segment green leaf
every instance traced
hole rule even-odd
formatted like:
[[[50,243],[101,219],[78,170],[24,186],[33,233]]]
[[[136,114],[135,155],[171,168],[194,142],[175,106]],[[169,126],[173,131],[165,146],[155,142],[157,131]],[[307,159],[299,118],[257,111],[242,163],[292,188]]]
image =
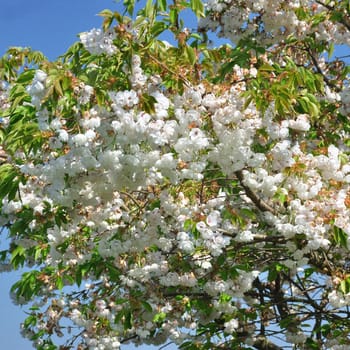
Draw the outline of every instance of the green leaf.
[[[161,207],[161,203],[160,199],[157,198],[151,202],[147,207],[147,209],[151,211],[157,208],[160,208]]]
[[[346,294],[350,293],[350,277],[347,278],[341,281],[341,282],[339,286],[340,291],[344,294]]]
[[[104,31],[107,31],[111,25],[113,21],[114,17],[115,14],[110,10],[109,9],[105,9],[98,13],[98,15],[104,18],[104,20],[102,26]]]
[[[293,315],[289,315],[289,316],[283,318],[279,323],[280,327],[286,329],[287,327],[287,329],[294,323],[295,325],[295,320],[296,316]]]
[[[311,268],[308,268],[304,269],[304,274],[305,278],[308,278],[309,277],[316,271],[315,268],[309,267]]]
[[[133,15],[135,4],[135,0],[124,0],[123,3],[123,4],[126,9],[128,14],[131,16]]]
[[[86,268],[80,265],[80,267],[79,265],[76,271],[75,277],[75,281],[78,287],[80,287],[82,282],[83,276],[86,274],[87,270]]]
[[[133,328],[132,327],[132,314],[130,310],[128,310],[125,312],[124,319],[124,328],[125,330]]]
[[[145,310],[149,312],[152,312],[153,311],[152,306],[148,303],[144,301],[141,302],[141,303]]]
[[[152,27],[151,30],[152,35],[155,37],[156,37],[160,34],[165,30],[167,29],[167,25],[163,22],[156,21]]]
[[[109,28],[110,28],[113,21],[113,18],[105,18],[103,22],[102,27],[105,33]]]
[[[36,261],[40,259],[38,258],[40,258],[42,254],[42,250],[40,246],[36,246],[38,247],[35,247],[34,260]]]
[[[4,250],[0,251],[0,261],[6,261],[8,252],[8,250]]]
[[[318,25],[322,22],[324,22],[327,16],[326,12],[321,12],[313,16],[312,17],[312,27],[314,27]]]
[[[166,318],[166,313],[164,312],[160,312],[158,313],[154,316],[153,321],[155,323],[162,323]]]
[[[170,9],[169,14],[169,20],[171,25],[175,26],[177,25],[178,15],[178,10],[174,7]]]
[[[140,99],[141,105],[142,103],[142,107],[147,113],[151,114],[155,113],[155,103],[158,101],[152,96],[147,94],[143,94]]]
[[[46,58],[45,56],[42,52],[38,51],[30,51],[28,55],[28,61],[33,63],[38,64],[42,62],[47,59]]]
[[[186,46],[185,49],[186,55],[190,64],[193,65],[196,63],[197,59],[195,51],[191,46]]]
[[[274,67],[268,64],[263,64],[263,65],[259,67],[259,72],[265,72],[263,71],[270,72],[274,72],[277,70]]]
[[[305,344],[307,347],[307,349],[314,350],[319,350],[320,348],[320,344],[316,341],[311,338],[307,338]]]
[[[120,298],[116,300],[115,303],[117,305],[119,305],[124,304],[129,302],[129,300],[124,298]]]
[[[38,293],[41,288],[41,284],[37,277],[38,277],[39,272],[35,270],[33,271],[23,273],[21,279],[17,282],[11,287],[11,292],[15,292],[16,296],[19,298],[23,297],[26,300],[30,300],[34,295]]]
[[[305,20],[309,18],[309,13],[305,10],[306,9],[302,7],[298,7],[295,11],[296,14],[299,20]]]
[[[61,84],[61,80],[59,77],[57,80],[56,78],[53,82],[54,89],[56,93],[60,96],[63,96],[64,95],[63,90]]]
[[[115,267],[112,263],[108,262],[105,262],[105,266],[108,272],[110,279],[115,281],[118,280],[119,276],[120,276],[120,272],[117,267]]]
[[[167,0],[157,0],[157,3],[156,1],[159,10],[163,12],[165,12],[167,8]]]
[[[242,216],[248,218],[252,220],[255,220],[256,218],[256,214],[251,210],[247,208],[241,208],[239,211]]]
[[[31,326],[35,326],[37,323],[37,316],[32,314],[33,315],[28,316],[25,320],[23,324],[25,328],[27,328]]]
[[[57,276],[56,279],[56,287],[60,290],[62,290],[64,286],[63,280],[61,276]]]
[[[10,96],[11,104],[11,111],[14,111],[18,105],[28,97],[24,86],[20,84],[16,84],[11,88],[9,98]]]
[[[323,324],[320,328],[321,331],[323,336],[325,337],[329,337],[327,336],[329,335],[331,331],[331,327],[330,324],[326,323],[328,324]]]
[[[19,266],[23,266],[24,262],[25,262],[26,254],[25,255],[26,251],[25,248],[21,246],[17,246],[12,252],[10,262],[16,270]]]
[[[98,17],[99,16],[106,18],[113,18],[114,14],[110,9],[106,9],[102,10],[102,11],[98,13]]]
[[[305,94],[305,95],[298,98],[297,101],[299,103],[303,110],[303,112],[308,114],[312,116],[318,116],[320,112],[319,109],[319,104],[317,100],[310,94]]]
[[[283,271],[288,272],[288,268],[284,265],[277,262],[278,263],[273,263],[268,269],[268,281],[272,282],[272,281],[276,280],[277,277],[280,272]]]
[[[196,224],[195,223],[192,219],[186,219],[184,222],[183,227],[185,231],[191,231]]]
[[[31,82],[34,77],[36,69],[29,69],[20,74],[17,80],[17,84],[18,83],[24,84],[22,83],[27,83]]]
[[[194,39],[202,41],[201,40],[203,39],[201,35],[197,33],[191,33],[190,37]]]
[[[144,14],[146,18],[152,19],[153,18],[155,13],[155,9],[153,4],[153,0],[147,0],[144,10]]]
[[[328,53],[328,58],[329,60],[332,56],[334,52],[335,46],[333,41],[332,40],[329,44]]]
[[[347,245],[348,237],[348,236],[346,232],[340,228],[336,226],[334,226],[333,229],[333,234],[335,242],[341,246],[345,248],[348,248],[348,243]]]
[[[19,181],[17,169],[16,169],[10,164],[4,164],[0,166],[0,199],[4,199],[7,195],[11,194],[9,200],[14,199],[15,195],[17,192],[20,181]]]
[[[190,6],[193,11],[198,18],[200,17],[204,17],[204,6],[202,1],[200,0],[190,0]]]

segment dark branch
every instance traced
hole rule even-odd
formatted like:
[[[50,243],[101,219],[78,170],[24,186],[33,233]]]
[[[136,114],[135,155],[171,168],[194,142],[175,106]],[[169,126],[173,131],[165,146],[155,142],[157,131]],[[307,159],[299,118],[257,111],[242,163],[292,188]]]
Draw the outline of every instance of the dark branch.
[[[244,179],[242,170],[241,170],[234,172],[237,177],[246,194],[252,201],[257,207],[260,210],[264,212],[265,212],[267,211],[273,213],[271,214],[275,214],[274,209],[255,194],[249,187],[244,184]]]
[[[327,77],[319,65],[318,61],[317,60],[314,56],[311,48],[307,46],[306,50],[311,60],[317,71],[320,75],[322,75],[324,81],[329,87],[334,88],[338,93],[341,89]]]

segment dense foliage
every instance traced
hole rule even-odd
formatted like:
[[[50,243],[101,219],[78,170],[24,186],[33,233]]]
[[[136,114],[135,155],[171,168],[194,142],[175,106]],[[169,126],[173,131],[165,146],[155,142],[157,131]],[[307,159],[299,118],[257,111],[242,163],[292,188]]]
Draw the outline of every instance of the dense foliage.
[[[321,349],[344,350],[350,348],[350,122],[350,98],[348,57],[333,56],[339,45],[348,50],[350,42],[350,1],[274,0],[197,0],[167,2],[163,0],[135,4],[133,0],[124,0],[125,14],[104,9],[102,27],[80,34],[80,39],[58,61],[50,62],[41,53],[21,48],[11,48],[0,60],[1,159],[0,182],[2,240],[1,269],[5,271],[24,267],[25,271],[11,291],[14,302],[25,305],[28,314],[22,325],[22,335],[31,340],[36,349],[109,350],[123,348],[129,343],[162,345],[170,341],[182,349],[254,349],[263,350],[294,349]],[[197,29],[185,27],[192,25],[196,16],[199,20]]]

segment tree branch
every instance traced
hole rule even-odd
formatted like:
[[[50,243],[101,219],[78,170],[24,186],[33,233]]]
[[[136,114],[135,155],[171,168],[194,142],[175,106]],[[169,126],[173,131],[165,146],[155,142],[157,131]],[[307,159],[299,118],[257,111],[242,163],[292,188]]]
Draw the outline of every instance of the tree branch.
[[[339,87],[328,78],[319,65],[319,64],[316,58],[315,58],[311,49],[308,45],[306,48],[306,50],[310,58],[318,73],[322,76],[324,81],[329,87],[334,88],[338,93],[341,89]]]
[[[259,336],[254,342],[253,346],[258,350],[282,350],[284,349],[280,347],[270,341],[265,337],[263,336]]]
[[[260,210],[264,212],[268,211],[272,213],[272,214],[276,214],[274,210],[271,206],[266,203],[252,191],[249,187],[244,184],[244,178],[242,170],[239,170],[234,173],[237,177],[246,194],[252,201],[257,207]]]
[[[345,15],[342,17],[339,16],[340,19],[337,21],[343,25],[350,31],[350,24],[349,17]],[[322,6],[326,8],[330,11],[336,11],[335,7],[324,3],[322,1],[316,0],[315,0],[315,2]]]
[[[260,335],[253,341],[255,342],[251,345],[258,350],[283,350],[283,348],[273,343],[264,336]],[[217,347],[218,349],[223,350],[232,350],[233,348],[226,343],[227,344],[222,344]]]

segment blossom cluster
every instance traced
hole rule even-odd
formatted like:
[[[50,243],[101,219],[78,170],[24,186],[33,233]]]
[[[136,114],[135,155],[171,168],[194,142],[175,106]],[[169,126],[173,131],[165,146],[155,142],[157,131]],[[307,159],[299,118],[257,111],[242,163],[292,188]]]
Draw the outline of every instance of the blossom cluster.
[[[93,54],[98,54],[105,53],[109,55],[113,55],[117,49],[115,45],[113,44],[113,40],[117,35],[111,31],[103,32],[103,30],[99,28],[98,29],[94,28],[88,32],[84,32],[80,34],[80,39],[82,43],[86,48],[88,50]]]
[[[347,196],[350,180],[350,167],[339,159],[347,156],[337,145],[330,145],[324,154],[316,155],[303,150],[298,140],[290,137],[295,131],[301,135],[310,129],[309,115],[301,114],[292,119],[276,120],[272,108],[262,115],[252,103],[246,108],[240,94],[245,89],[244,82],[218,94],[208,91],[201,85],[187,88],[183,95],[168,96],[142,72],[140,57],[134,56],[129,74],[133,90],[109,91],[110,109],[94,105],[85,111],[76,132],[69,131],[62,119],[52,116],[39,101],[45,87],[46,72],[38,71],[27,89],[37,110],[40,129],[53,132],[47,143],[51,146],[41,162],[26,163],[19,168],[28,180],[20,188],[21,197],[2,203],[2,214],[12,221],[23,208],[31,208],[35,216],[28,226],[33,233],[42,229],[42,220],[48,209],[53,212],[65,207],[68,222],[54,225],[47,229],[47,242],[50,248],[45,264],[52,266],[69,266],[67,273],[74,273],[75,269],[91,260],[96,253],[103,259],[110,261],[120,274],[116,282],[104,274],[105,294],[90,314],[83,313],[84,304],[70,303],[67,311],[58,315],[67,315],[75,325],[85,328],[84,342],[89,349],[118,349],[119,340],[102,335],[96,336],[96,328],[102,318],[112,326],[111,335],[122,332],[115,320],[130,305],[124,304],[113,306],[114,293],[107,292],[115,282],[120,286],[121,297],[130,300],[134,290],[139,290],[146,295],[150,310],[137,317],[136,325],[127,332],[146,338],[157,324],[152,322],[159,310],[167,316],[167,322],[162,325],[162,337],[168,337],[179,344],[192,335],[185,331],[189,318],[192,330],[208,316],[165,303],[166,288],[183,288],[203,293],[215,301],[223,294],[230,296],[233,304],[242,302],[254,305],[255,299],[248,302],[244,296],[252,287],[253,282],[264,270],[263,264],[250,273],[238,268],[232,277],[224,279],[214,267],[217,259],[235,244],[249,244],[264,233],[252,218],[246,220],[244,226],[225,213],[241,208],[255,211],[252,199],[242,190],[236,198],[229,195],[229,187],[220,187],[206,200],[195,194],[216,166],[229,179],[242,172],[242,184],[278,211],[277,193],[281,193],[290,199],[281,216],[267,211],[263,213],[273,235],[284,237],[288,243],[284,264],[293,271],[299,271],[309,262],[309,252],[330,246],[330,224],[327,217],[332,214],[336,225],[350,235],[350,213]],[[140,98],[144,92],[155,98],[155,113],[148,113],[141,109]],[[225,325],[225,332],[230,334],[241,327],[234,315]],[[164,189],[150,192],[148,188],[161,189],[166,183],[169,188],[185,183],[190,188],[177,191]],[[264,153],[255,151],[256,142],[271,142],[270,150]],[[83,101],[78,93],[78,103],[88,105],[94,90],[90,87],[81,86],[89,97]],[[345,306],[344,301],[335,301],[341,295],[332,293],[330,297],[335,308]],[[214,319],[225,313],[219,302],[212,312]],[[293,241],[300,235],[306,236],[306,244],[299,248]],[[184,272],[177,268],[177,256],[184,256]],[[261,130],[267,131],[269,140],[256,141]],[[28,248],[28,240],[19,238],[15,243]],[[291,170],[299,164],[303,164],[303,173]],[[241,69],[235,65],[236,75],[242,75]],[[335,180],[338,184],[335,191],[331,185]],[[249,327],[253,337],[254,327]],[[215,176],[208,182],[216,182]]]
[[[259,343],[262,328],[280,329],[286,343],[298,346],[314,334],[304,329],[299,313],[306,312],[306,320],[315,316],[303,305],[315,296],[319,298],[310,306],[321,308],[323,300],[328,300],[327,317],[343,310],[350,305],[350,297],[346,290],[347,276],[340,273],[350,247],[350,176],[348,136],[346,129],[337,136],[324,141],[321,129],[315,137],[316,123],[332,123],[296,109],[283,114],[277,111],[272,97],[267,108],[262,108],[252,99],[246,99],[250,78],[257,78],[259,66],[246,69],[234,64],[231,75],[237,78],[228,84],[216,85],[208,81],[186,84],[181,92],[166,87],[164,80],[167,74],[151,74],[146,55],[128,52],[122,67],[123,78],[108,77],[102,99],[99,86],[69,71],[64,77],[72,80],[64,94],[50,97],[51,71],[44,66],[37,70],[25,90],[28,98],[23,107],[32,110],[43,142],[40,151],[14,152],[14,167],[19,178],[18,193],[4,198],[1,205],[1,225],[12,226],[13,260],[22,255],[39,268],[34,275],[38,299],[31,311],[38,319],[25,323],[22,333],[39,347],[49,344],[36,335],[44,333],[61,337],[66,322],[79,339],[78,349],[101,350],[117,350],[125,342],[160,344],[169,339],[179,346],[187,342],[236,341],[251,347]],[[207,1],[207,8],[211,14],[201,22],[202,27],[212,29],[221,28],[222,34],[234,40],[257,31],[262,40],[282,40],[292,32],[301,38],[312,33],[326,37],[320,27],[335,25],[327,20],[316,26],[298,17],[295,10],[305,3],[301,1]],[[83,63],[81,69],[98,69],[103,60],[112,60],[117,51],[115,31],[94,30],[80,35],[84,50],[94,56],[94,63],[88,67]],[[349,113],[349,91],[324,86],[315,98],[340,118]],[[322,287],[316,288],[310,275],[325,272],[329,276]],[[325,343],[328,348],[341,349],[342,343],[330,342],[328,335]],[[348,43],[339,24],[337,42]],[[18,285],[13,291],[20,294],[24,288]],[[282,322],[296,315],[287,327]],[[311,11],[324,11],[317,3]],[[281,300],[289,304],[287,313]]]
[[[328,14],[330,7],[335,8],[335,1],[330,4],[306,0],[281,1],[261,0],[257,1],[251,0],[246,1],[228,0],[211,0],[206,3],[206,8],[209,15],[200,20],[200,27],[214,32],[219,28],[219,36],[230,39],[233,43],[237,43],[242,39],[247,38],[253,35],[260,43],[276,44],[286,39],[292,35],[299,39],[303,40],[309,36],[316,35],[318,41],[330,42],[341,45],[349,45],[350,41],[347,26],[340,22],[333,22]],[[317,16],[323,19],[315,25],[312,21]]]

